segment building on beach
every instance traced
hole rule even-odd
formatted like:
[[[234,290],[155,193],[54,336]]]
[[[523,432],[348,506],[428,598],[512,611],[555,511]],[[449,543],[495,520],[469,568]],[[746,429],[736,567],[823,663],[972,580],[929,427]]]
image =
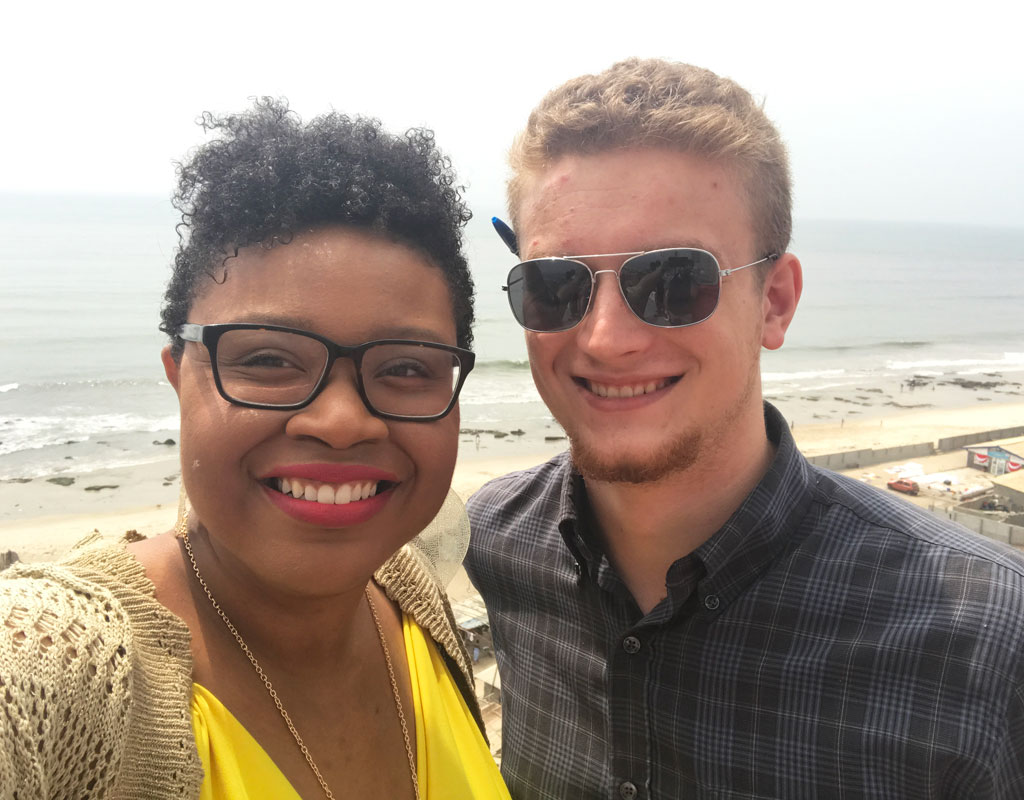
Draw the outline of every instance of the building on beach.
[[[1021,519],[1008,520],[1020,524],[1024,524],[1024,508],[1024,468],[996,477],[992,479],[994,497],[996,505],[1016,514]]]
[[[1018,472],[1024,467],[1024,436],[1015,438],[996,440],[966,446],[962,449],[967,450],[967,466],[987,472],[994,476],[998,476]]]

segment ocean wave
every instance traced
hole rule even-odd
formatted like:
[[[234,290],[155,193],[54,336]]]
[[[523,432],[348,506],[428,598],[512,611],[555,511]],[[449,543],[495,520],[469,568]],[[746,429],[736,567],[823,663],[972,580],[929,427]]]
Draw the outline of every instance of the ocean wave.
[[[937,344],[937,341],[897,340],[882,341],[882,342],[833,345],[818,344],[798,345],[786,344],[786,353],[801,351],[807,352],[822,353],[834,352],[839,353],[853,351],[862,352],[868,350],[906,350],[923,348]]]
[[[540,396],[534,391],[526,392],[502,391],[493,391],[484,393],[463,392],[460,396],[460,407],[473,406],[500,405],[517,406],[538,403],[542,403]]]
[[[803,381],[822,378],[836,377],[846,375],[847,370],[839,369],[812,370],[791,372],[766,372],[762,373],[762,380],[767,383]]]
[[[13,469],[0,466],[0,480],[9,480],[13,478],[30,479],[53,476],[72,471],[75,475],[83,475],[100,470],[118,469],[141,466],[153,463],[158,463],[175,457],[176,451],[160,449],[160,452],[137,451],[124,454],[106,454],[93,453],[73,462],[48,460],[35,461],[30,464],[22,464]]]
[[[1006,352],[1002,358],[958,358],[950,359],[934,358],[915,361],[895,360],[886,362],[886,368],[894,370],[920,370],[929,369],[958,370],[992,371],[1001,369],[1014,370],[1024,369],[1024,353]]]
[[[524,360],[497,359],[493,360],[477,360],[474,369],[474,373],[503,370],[511,370],[518,371],[529,370],[529,360]]]
[[[24,391],[46,392],[55,391],[64,392],[81,389],[120,389],[140,387],[164,387],[169,386],[165,379],[153,378],[124,378],[108,379],[102,378],[74,380],[53,380],[37,382],[23,382],[0,385],[0,393],[17,389]]]
[[[177,429],[180,419],[177,414],[147,417],[142,415],[127,413],[113,414],[97,414],[74,417],[52,416],[32,416],[1,419],[2,441],[0,445],[0,456],[28,450],[36,450],[51,446],[87,442],[96,437],[106,437],[127,433],[147,433]]]

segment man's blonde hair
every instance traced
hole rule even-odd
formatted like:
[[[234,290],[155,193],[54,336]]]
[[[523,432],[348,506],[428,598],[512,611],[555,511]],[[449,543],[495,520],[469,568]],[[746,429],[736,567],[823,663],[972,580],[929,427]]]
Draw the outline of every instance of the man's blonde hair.
[[[541,171],[563,156],[595,154],[628,147],[667,148],[726,163],[736,170],[745,186],[760,255],[786,252],[791,236],[791,189],[787,153],[776,128],[750,93],[731,80],[696,66],[657,59],[631,59],[619,62],[599,74],[578,77],[549,92],[531,114],[526,127],[513,144],[509,156],[512,174],[508,184],[508,204],[513,227],[517,225],[524,187],[530,175]]]

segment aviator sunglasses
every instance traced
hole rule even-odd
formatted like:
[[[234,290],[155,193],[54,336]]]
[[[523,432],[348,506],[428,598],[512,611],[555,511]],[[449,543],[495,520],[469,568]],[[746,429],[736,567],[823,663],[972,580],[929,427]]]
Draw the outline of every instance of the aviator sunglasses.
[[[773,253],[746,265],[723,270],[713,254],[703,249],[680,247],[641,252],[597,254],[568,257],[552,257],[533,259],[519,263],[510,270],[505,287],[513,315],[522,328],[536,332],[557,332],[571,329],[582,321],[591,305],[599,274],[609,273],[615,276],[622,296],[635,316],[644,322],[657,327],[674,328],[698,324],[713,315],[719,301],[722,278],[740,270],[777,260],[780,255]],[[618,270],[594,270],[581,260],[605,257],[627,257]],[[493,218],[492,223],[501,238],[514,254],[519,255],[514,232],[498,218]]]

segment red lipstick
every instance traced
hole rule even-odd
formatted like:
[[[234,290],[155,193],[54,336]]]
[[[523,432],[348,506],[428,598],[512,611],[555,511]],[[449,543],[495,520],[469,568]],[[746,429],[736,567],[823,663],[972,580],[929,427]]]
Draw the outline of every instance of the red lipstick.
[[[302,464],[276,467],[263,476],[263,490],[270,501],[285,514],[301,522],[324,527],[344,527],[364,523],[381,511],[391,499],[391,486],[370,497],[341,504],[322,503],[295,497],[277,490],[277,479],[284,478],[335,486],[345,484],[360,483],[399,482],[396,475],[382,470],[362,465]],[[276,485],[272,489],[268,482]]]

